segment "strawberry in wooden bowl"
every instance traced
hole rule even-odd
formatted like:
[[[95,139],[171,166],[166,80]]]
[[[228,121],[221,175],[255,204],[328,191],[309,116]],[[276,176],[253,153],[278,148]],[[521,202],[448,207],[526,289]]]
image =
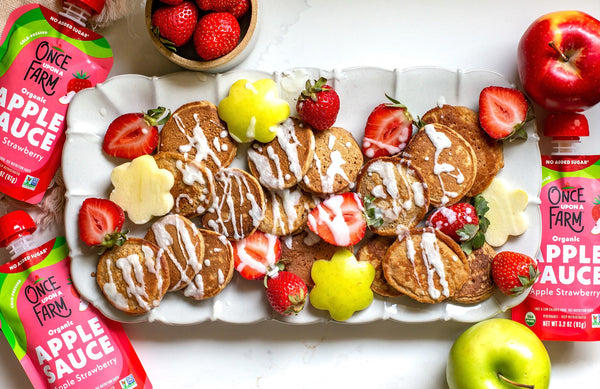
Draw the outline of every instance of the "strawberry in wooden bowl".
[[[190,70],[210,72],[224,72],[236,66],[244,60],[251,51],[256,41],[258,21],[258,0],[147,0],[146,5],[146,25],[153,43],[166,58],[180,66]]]

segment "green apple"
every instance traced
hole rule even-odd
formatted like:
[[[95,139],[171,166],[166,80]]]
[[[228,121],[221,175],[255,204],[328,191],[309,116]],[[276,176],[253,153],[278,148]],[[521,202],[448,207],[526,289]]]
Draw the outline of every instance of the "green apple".
[[[549,387],[551,368],[550,358],[544,345],[534,332],[522,324],[508,319],[500,318],[493,318],[478,323],[472,326],[459,336],[451,348],[447,364],[446,373],[447,382],[450,389],[505,389],[526,388],[545,389]]]
[[[277,125],[287,119],[290,114],[289,104],[284,100],[278,97],[278,90],[277,85],[272,79],[261,79],[253,83],[245,79],[239,79],[230,87],[229,94],[218,104],[218,113],[220,118],[227,123],[229,133],[237,142],[244,143],[256,140],[265,143],[269,142],[275,138],[277,131]]]
[[[344,321],[348,319],[357,311],[367,308],[373,300],[373,294],[371,286],[375,276],[375,270],[369,262],[358,261],[352,252],[341,247],[334,254],[330,260],[321,259],[314,262],[311,272],[311,276],[315,284],[309,296],[309,301],[315,308],[328,311],[332,318],[337,321]]]

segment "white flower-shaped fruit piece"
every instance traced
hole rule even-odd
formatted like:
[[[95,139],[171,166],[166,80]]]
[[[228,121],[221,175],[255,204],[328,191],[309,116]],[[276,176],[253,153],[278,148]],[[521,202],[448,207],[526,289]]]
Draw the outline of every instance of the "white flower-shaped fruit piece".
[[[144,155],[134,159],[130,162],[124,163],[114,168],[111,174],[111,180],[114,188],[110,195],[110,199],[122,207],[131,221],[137,224],[147,223],[153,216],[161,216],[169,212],[175,203],[170,191],[174,184],[174,177],[168,170],[159,168],[151,155]]]
[[[241,143],[250,142],[255,139],[266,144],[275,138],[278,125],[289,117],[290,113],[289,103],[278,96],[277,84],[272,79],[262,79],[253,83],[245,79],[239,79],[230,88],[228,96],[221,101],[218,106],[218,113],[220,118],[227,123],[229,133],[236,141]]]
[[[370,263],[357,260],[353,253],[346,249],[338,249],[330,260],[318,260],[312,265],[311,276],[315,284],[310,294],[309,302],[317,309],[328,310],[332,318],[337,321],[344,321],[348,319],[357,311],[367,308],[373,300],[373,294],[371,286],[375,276],[375,270]]]
[[[502,245],[507,241],[509,236],[518,236],[525,232],[528,226],[528,220],[527,216],[524,212],[528,204],[528,197],[527,193],[520,189],[514,189],[508,188],[505,182],[501,179],[496,177],[489,186],[480,194],[488,201],[489,211],[485,214],[491,223],[485,233],[486,242],[494,247],[498,247]]]

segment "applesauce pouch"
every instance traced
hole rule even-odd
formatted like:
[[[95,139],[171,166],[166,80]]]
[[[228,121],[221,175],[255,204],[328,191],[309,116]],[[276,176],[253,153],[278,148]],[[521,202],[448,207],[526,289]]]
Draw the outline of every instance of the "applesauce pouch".
[[[120,323],[109,320],[79,296],[70,279],[70,261],[66,239],[58,237],[32,250],[26,252],[0,267],[0,321],[2,331],[35,388],[152,388],[145,371]]]
[[[0,191],[16,199],[30,203],[37,203],[41,200],[59,165],[65,137],[65,118],[68,105],[74,94],[81,89],[105,80],[113,64],[112,51],[106,39],[97,33],[38,4],[30,4],[19,7],[11,13],[0,38]]]
[[[541,249],[538,258],[540,275],[525,301],[512,309],[512,318],[527,325],[543,340],[586,341],[600,341],[600,156],[555,156],[542,156],[541,218],[542,226]]]

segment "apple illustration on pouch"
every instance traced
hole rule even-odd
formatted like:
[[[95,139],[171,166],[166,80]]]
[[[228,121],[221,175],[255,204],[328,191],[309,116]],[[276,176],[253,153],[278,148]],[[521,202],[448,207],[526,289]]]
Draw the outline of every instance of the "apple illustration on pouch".
[[[587,109],[600,102],[600,21],[585,13],[578,11],[559,11],[544,15],[534,21],[523,34],[518,45],[518,71],[525,92],[534,101],[547,110],[556,111],[572,111],[579,112]]]
[[[450,389],[491,389],[524,388],[545,389],[549,388],[551,368],[550,358],[544,345],[532,330],[524,325],[509,319],[499,318],[493,318],[475,324],[460,335],[451,348],[447,364],[446,373],[447,382]]]

